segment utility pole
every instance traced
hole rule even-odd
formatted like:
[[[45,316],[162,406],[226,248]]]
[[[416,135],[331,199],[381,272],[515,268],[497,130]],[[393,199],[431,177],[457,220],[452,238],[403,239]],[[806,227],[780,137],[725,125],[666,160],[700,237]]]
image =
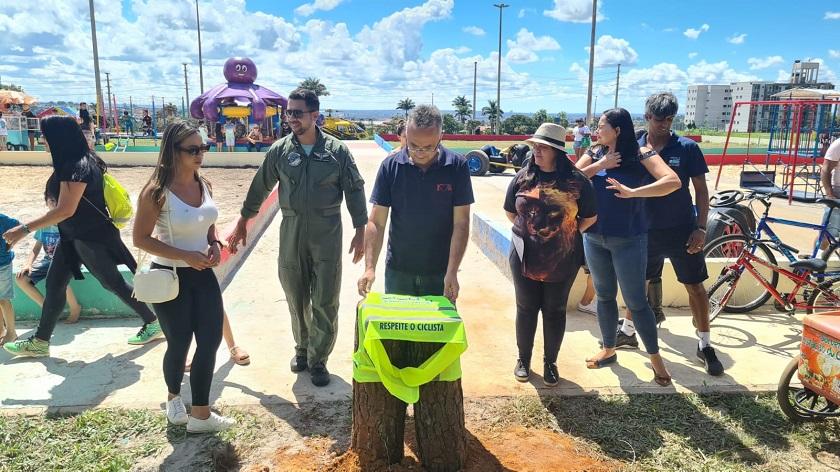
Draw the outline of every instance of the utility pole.
[[[97,120],[101,120],[104,110],[101,83],[101,79],[99,67],[98,51],[95,22],[94,2],[93,0],[89,0],[89,8],[91,25],[93,54],[97,101]],[[101,121],[100,124],[100,129],[101,127]]]
[[[110,78],[110,74],[111,73],[107,72],[105,73],[106,77],[107,88],[108,100],[108,114],[112,116],[113,116],[113,110],[111,104],[111,97]],[[106,126],[107,124],[107,118],[106,120]]]
[[[502,17],[503,9],[511,5],[500,3],[498,4],[494,4],[494,7],[499,8],[499,26],[498,49],[497,85],[497,98],[496,103],[498,111],[501,112],[500,99],[500,80],[501,68],[502,46]],[[496,127],[496,134],[498,134],[501,126],[501,113],[498,113],[496,119],[497,122]]]
[[[618,99],[619,89],[620,73],[620,69],[621,65],[620,62],[617,66],[616,84],[615,87],[615,101],[614,108],[618,108]]]
[[[472,118],[473,122],[475,120],[476,112],[476,92],[477,70],[477,61],[474,61],[474,74],[473,95],[473,107]]]
[[[186,118],[186,110],[184,98],[182,95],[182,118]]]
[[[187,71],[187,63],[183,63],[184,71],[184,82],[185,90],[186,102],[188,105],[189,101],[189,92],[188,88]]]
[[[593,0],[590,45],[589,70],[587,98],[587,110],[586,121],[587,123],[591,122],[592,116],[592,110],[591,103],[592,105],[593,82],[594,66],[595,44],[596,18],[597,4],[597,0]]]
[[[432,92],[431,95],[431,105],[434,106],[434,92]]]
[[[199,63],[200,81],[200,89],[202,94],[204,93],[203,78],[203,72],[202,49],[201,45],[200,22],[199,13],[198,0],[195,0],[196,14],[197,29],[198,41]]]

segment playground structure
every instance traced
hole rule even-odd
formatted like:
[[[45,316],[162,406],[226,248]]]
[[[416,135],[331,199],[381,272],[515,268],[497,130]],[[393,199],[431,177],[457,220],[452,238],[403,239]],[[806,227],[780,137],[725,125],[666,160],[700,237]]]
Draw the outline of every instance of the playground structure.
[[[338,110],[326,109],[327,115],[321,113],[315,123],[321,128],[321,130],[325,133],[343,140],[352,140],[367,139],[367,133],[360,125],[340,116],[333,116],[333,112]]]
[[[251,59],[234,57],[229,59],[225,62],[223,71],[226,82],[215,86],[192,101],[189,108],[190,114],[193,118],[206,120],[211,123],[216,122],[222,117],[233,119],[246,118],[251,123],[256,123],[270,132],[279,127],[283,110],[287,104],[286,98],[266,88],[254,83],[257,77],[257,67]]]
[[[840,127],[836,124],[840,114],[840,98],[824,99],[791,99],[736,102],[733,107],[715,187],[718,188],[723,166],[729,164],[740,163],[742,167],[740,187],[767,193],[786,194],[789,203],[794,200],[811,202],[823,196],[820,180],[820,164],[830,143],[840,137]],[[730,143],[734,143],[733,134],[734,121],[739,112],[749,114],[750,122],[757,126],[748,128],[745,153],[732,153]],[[761,144],[762,138],[766,135],[766,147]]]

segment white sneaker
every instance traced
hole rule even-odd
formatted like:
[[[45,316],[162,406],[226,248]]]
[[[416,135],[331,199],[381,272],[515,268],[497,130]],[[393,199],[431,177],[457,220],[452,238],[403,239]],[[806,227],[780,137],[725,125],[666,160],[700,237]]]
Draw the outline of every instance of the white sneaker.
[[[586,305],[583,305],[579,302],[576,309],[580,312],[585,313],[593,315],[597,315],[597,299],[593,298],[592,302]]]
[[[190,416],[189,417],[186,429],[188,433],[205,433],[218,432],[226,430],[233,426],[236,422],[232,418],[224,417],[213,412],[212,411],[207,419],[200,419]]]
[[[180,396],[178,396],[166,402],[166,415],[169,422],[174,425],[186,425],[188,422],[188,416],[184,405]]]

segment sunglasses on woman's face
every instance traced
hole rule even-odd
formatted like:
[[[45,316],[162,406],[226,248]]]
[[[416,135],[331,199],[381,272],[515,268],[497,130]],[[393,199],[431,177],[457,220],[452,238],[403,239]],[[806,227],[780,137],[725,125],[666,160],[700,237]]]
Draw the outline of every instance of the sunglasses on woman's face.
[[[207,152],[211,149],[210,145],[205,144],[200,146],[180,147],[179,145],[178,149],[183,152],[187,153],[194,157]]]

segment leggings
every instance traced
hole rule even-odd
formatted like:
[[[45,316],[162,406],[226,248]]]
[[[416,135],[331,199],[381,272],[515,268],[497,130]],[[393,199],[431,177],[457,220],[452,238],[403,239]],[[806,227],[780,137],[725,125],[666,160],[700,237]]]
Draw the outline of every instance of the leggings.
[[[74,240],[72,243],[79,259],[104,288],[114,294],[141,317],[146,324],[154,322],[156,317],[145,303],[140,302],[132,297],[133,287],[127,283],[118,270],[118,264],[105,244],[91,241]],[[37,338],[49,342],[57,321],[66,303],[66,289],[72,278],[73,274],[67,263],[62,245],[58,245],[51,265],[47,275],[45,284],[46,292],[40,320],[36,333]]]
[[[526,365],[530,363],[539,314],[542,310],[543,320],[544,356],[545,362],[556,362],[565,331],[566,321],[566,306],[570,290],[576,277],[576,272],[567,279],[559,282],[543,282],[530,279],[522,275],[521,260],[513,248],[509,258],[514,285],[516,298],[516,337],[519,356]]]
[[[212,269],[199,270],[179,267],[177,271],[179,279],[179,295],[171,301],[153,304],[167,341],[167,347],[163,360],[164,378],[170,394],[179,395],[184,374],[185,362],[193,336],[196,341],[196,349],[191,368],[190,381],[193,406],[209,406],[209,395],[215,367],[216,353],[222,340],[223,320],[223,308],[221,291],[216,277]],[[152,268],[164,267],[157,264],[152,264]]]

